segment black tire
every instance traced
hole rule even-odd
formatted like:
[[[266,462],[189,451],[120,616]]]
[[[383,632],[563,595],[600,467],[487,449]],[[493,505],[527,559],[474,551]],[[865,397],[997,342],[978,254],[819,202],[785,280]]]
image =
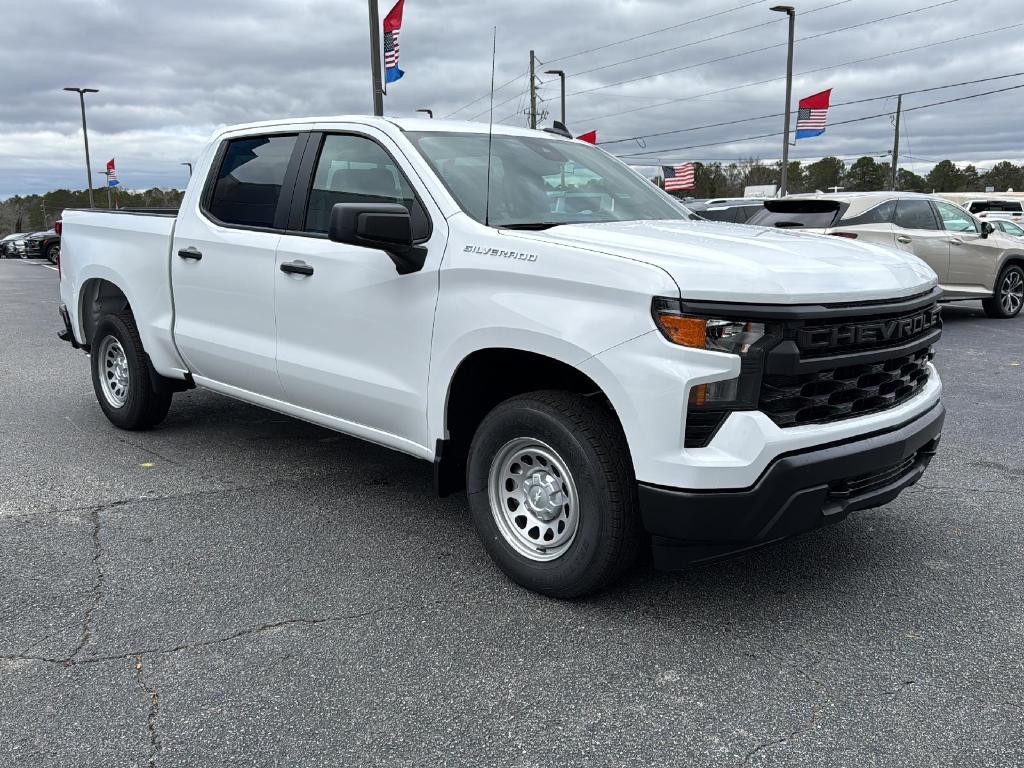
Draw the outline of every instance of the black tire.
[[[107,314],[98,321],[91,343],[91,367],[94,390],[101,408],[109,420],[117,427],[128,430],[144,430],[155,426],[165,418],[171,403],[172,391],[155,383],[133,316],[129,313]],[[101,382],[101,369],[104,365],[103,350],[108,337],[114,339],[123,351],[128,374],[124,403],[117,405],[109,399]]]
[[[643,537],[639,517],[636,483],[624,435],[612,413],[603,404],[573,393],[546,390],[514,397],[498,405],[486,416],[478,428],[471,444],[467,469],[467,493],[474,524],[486,551],[509,578],[528,589],[556,598],[577,598],[599,591],[623,575],[635,563]],[[489,481],[492,465],[497,463],[504,448],[521,437],[541,442],[552,449],[570,472],[577,492],[578,523],[566,549],[553,560],[537,561],[521,554],[502,529],[492,508]]]
[[[60,248],[60,244],[53,244],[47,248],[46,257],[51,263],[56,265],[59,259]]]
[[[992,298],[983,300],[983,307],[985,312],[989,317],[999,319],[1009,319],[1015,317],[1019,314],[1024,303],[1024,296],[1021,292],[1024,288],[1024,268],[1017,264],[1009,264],[1002,269],[995,285],[995,292]],[[1012,288],[1013,296],[1008,298],[1006,294]]]

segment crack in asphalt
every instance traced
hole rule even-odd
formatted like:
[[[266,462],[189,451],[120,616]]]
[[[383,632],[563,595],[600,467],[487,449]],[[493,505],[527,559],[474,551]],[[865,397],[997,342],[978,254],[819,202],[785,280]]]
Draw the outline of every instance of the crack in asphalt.
[[[819,723],[821,719],[821,711],[819,706],[813,706],[810,720],[804,727],[796,729],[788,734],[760,742],[750,751],[745,755],[740,763],[741,766],[748,765],[753,757],[757,754],[772,747],[790,742],[796,740],[816,727]]]
[[[78,643],[68,656],[68,663],[73,662],[92,637],[93,616],[103,597],[103,586],[104,572],[101,560],[103,556],[103,551],[100,533],[101,526],[99,509],[94,509],[91,514],[92,522],[92,528],[93,562],[95,574],[91,590],[92,602],[86,609],[83,620],[81,636]]]
[[[158,692],[146,684],[144,674],[143,655],[135,655],[136,662],[135,666],[136,680],[139,686],[150,699],[150,704],[147,716],[147,728],[149,739],[149,748],[148,765],[152,768],[156,768],[156,758],[161,749],[161,742],[157,725],[160,703]]]

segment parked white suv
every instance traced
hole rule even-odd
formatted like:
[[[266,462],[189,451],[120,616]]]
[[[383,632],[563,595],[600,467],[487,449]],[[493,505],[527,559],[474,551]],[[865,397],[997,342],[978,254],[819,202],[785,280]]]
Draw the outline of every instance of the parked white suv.
[[[153,427],[167,415],[173,392],[196,385],[432,461],[439,493],[466,489],[473,520],[487,552],[510,577],[532,589],[561,598],[588,594],[628,569],[641,547],[652,546],[656,565],[671,568],[775,541],[887,502],[920,478],[937,447],[944,416],[931,348],[941,333],[936,275],[914,256],[859,242],[690,220],[688,211],[628,167],[591,144],[536,131],[467,123],[335,116],[259,123],[219,131],[201,155],[177,216],[113,211],[65,211],[61,265],[62,337],[90,352],[96,399],[111,423],[128,430]]]
[[[782,199],[765,201],[765,209],[748,220],[751,225],[771,226],[830,235],[885,245],[914,254],[926,262],[938,274],[944,301],[981,299],[987,315],[996,318],[1011,318],[1019,314],[1024,304],[1024,243],[998,230],[992,223],[979,221],[959,206],[934,196],[893,192],[792,195]]]

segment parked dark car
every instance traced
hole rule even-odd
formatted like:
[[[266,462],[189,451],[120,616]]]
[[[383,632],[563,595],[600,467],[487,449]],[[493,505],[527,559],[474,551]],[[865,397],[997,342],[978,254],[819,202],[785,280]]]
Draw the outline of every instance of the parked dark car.
[[[764,200],[759,198],[742,198],[730,199],[721,198],[688,202],[686,206],[703,219],[739,223],[746,223],[749,219],[763,208]]]
[[[52,229],[47,231],[33,233],[26,238],[25,243],[27,258],[45,258],[55,264],[59,260],[61,239],[59,234]]]
[[[13,233],[0,240],[0,258],[26,258],[26,249],[25,242],[30,233]]]

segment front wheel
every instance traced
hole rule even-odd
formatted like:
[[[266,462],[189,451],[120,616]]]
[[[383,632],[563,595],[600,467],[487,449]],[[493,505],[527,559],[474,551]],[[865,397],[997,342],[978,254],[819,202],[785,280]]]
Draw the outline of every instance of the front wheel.
[[[625,438],[612,413],[601,404],[577,394],[565,392],[537,392],[506,400],[489,413],[479,427],[471,445],[467,471],[467,488],[474,525],[488,553],[505,574],[524,587],[552,597],[577,598],[598,591],[622,575],[635,562],[641,539],[636,486]]]
[[[49,247],[46,252],[46,257],[51,263],[56,265],[59,260],[60,252],[60,244],[54,244]]]
[[[1018,315],[1024,305],[1024,269],[1016,264],[1010,264],[1003,269],[996,282],[993,298],[983,300],[983,308],[989,317],[1004,319],[1012,318]]]
[[[105,315],[97,325],[91,345],[91,368],[95,394],[102,410],[114,425],[126,430],[139,430],[151,428],[162,421],[168,412],[171,400],[171,391],[156,387],[133,316],[127,313]]]

